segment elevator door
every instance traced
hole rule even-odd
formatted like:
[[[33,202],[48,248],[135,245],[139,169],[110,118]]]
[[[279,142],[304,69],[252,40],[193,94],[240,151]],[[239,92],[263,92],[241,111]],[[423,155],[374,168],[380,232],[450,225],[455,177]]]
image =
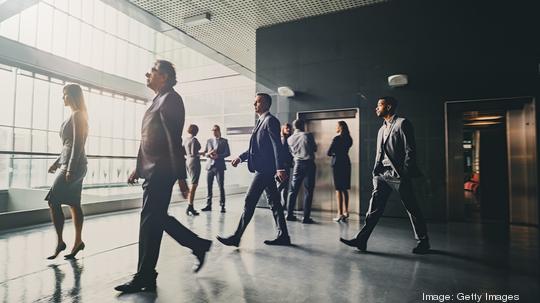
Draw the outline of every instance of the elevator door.
[[[337,212],[337,208],[331,163],[331,157],[327,156],[327,152],[331,144],[332,140],[336,135],[337,122],[342,120],[346,122],[349,128],[351,136],[353,140],[353,145],[348,153],[351,160],[351,189],[349,192],[349,211],[353,216],[357,216],[360,209],[359,190],[359,120],[357,110],[354,110],[355,114],[353,119],[348,117],[309,120],[310,115],[303,115],[299,112],[299,116],[306,120],[306,131],[313,133],[318,148],[315,156],[315,160],[317,168],[316,183],[312,209],[332,212],[332,215]],[[302,201],[299,197],[297,205],[302,208]]]

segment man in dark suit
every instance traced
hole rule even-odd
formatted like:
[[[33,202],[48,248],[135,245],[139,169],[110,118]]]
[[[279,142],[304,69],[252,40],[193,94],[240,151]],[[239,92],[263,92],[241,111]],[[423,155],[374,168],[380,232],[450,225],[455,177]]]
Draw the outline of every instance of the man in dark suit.
[[[180,244],[191,249],[197,260],[194,269],[195,273],[200,270],[205,260],[205,256],[211,245],[211,241],[200,238],[167,213],[174,184],[178,180],[184,196],[187,196],[185,157],[181,136],[184,124],[185,114],[182,98],[173,88],[176,83],[176,73],[173,65],[169,61],[158,60],[152,68],[146,75],[148,87],[156,93],[152,103],[145,113],[142,124],[141,142],[137,159],[137,166],[128,179],[128,184],[135,184],[139,178],[144,178],[143,189],[143,205],[141,214],[139,236],[139,256],[137,272],[130,282],[115,287],[117,291],[126,292],[155,291],[157,274],[155,270],[158,258],[163,231],[165,231]]]
[[[368,239],[383,213],[388,199],[393,190],[398,192],[411,221],[417,242],[417,246],[412,251],[413,253],[424,254],[429,252],[430,246],[425,221],[414,194],[411,179],[422,175],[416,164],[416,150],[413,126],[409,120],[396,116],[398,101],[392,97],[383,97],[378,100],[376,111],[377,116],[383,118],[384,122],[378,133],[377,142],[377,151],[375,165],[373,171],[373,190],[369,208],[364,226],[354,239],[348,240],[341,238],[339,240],[347,245],[355,247],[362,251],[366,251]]]
[[[291,245],[283,210],[283,207],[280,202],[280,197],[276,186],[275,179],[282,182],[288,177],[285,171],[285,153],[280,140],[280,123],[278,119],[269,112],[272,100],[268,94],[262,93],[257,93],[254,104],[255,110],[259,117],[251,136],[248,150],[232,161],[233,168],[243,161],[248,161],[248,170],[256,174],[246,195],[244,210],[238,226],[235,232],[232,236],[226,238],[218,236],[217,239],[225,245],[238,247],[242,236],[253,215],[259,199],[263,191],[265,192],[267,199],[272,211],[277,229],[277,238],[273,240],[267,240],[263,242],[268,245]]]
[[[221,213],[226,213],[225,204],[224,173],[226,169],[225,160],[226,157],[230,156],[230,148],[227,139],[221,137],[220,127],[218,125],[214,125],[212,129],[213,135],[214,137],[207,140],[206,147],[204,153],[208,160],[206,165],[207,175],[207,205],[201,211],[211,211],[212,207],[213,185],[214,178],[216,178],[218,183],[220,194],[220,199]]]

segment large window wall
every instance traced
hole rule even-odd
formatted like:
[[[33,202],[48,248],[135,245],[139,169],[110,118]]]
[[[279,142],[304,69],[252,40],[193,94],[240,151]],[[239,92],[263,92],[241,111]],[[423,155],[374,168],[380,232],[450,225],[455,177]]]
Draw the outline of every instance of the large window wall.
[[[0,36],[4,37],[35,48],[39,52],[46,52],[111,75],[145,84],[144,73],[149,70],[155,59],[165,59],[175,63],[179,82],[175,89],[182,95],[186,110],[186,125],[193,123],[200,127],[199,140],[204,143],[211,134],[211,126],[218,123],[221,127],[223,135],[229,139],[233,156],[248,148],[248,135],[227,135],[227,128],[253,126],[254,118],[252,103],[255,90],[255,82],[199,53],[166,35],[132,18],[99,0],[43,0],[0,23]],[[132,92],[117,93],[122,89],[116,89],[114,94],[98,87],[87,87],[77,76],[67,79],[58,79],[37,66],[35,70],[24,70],[2,61],[2,50],[0,50],[0,132],[0,151],[4,152],[0,157],[0,190],[11,187],[36,188],[51,186],[53,175],[47,174],[47,168],[53,162],[51,157],[27,155],[6,155],[5,152],[43,153],[60,153],[61,145],[58,131],[62,122],[70,112],[62,104],[62,87],[67,82],[82,83],[89,112],[90,133],[86,147],[86,154],[111,157],[100,159],[91,157],[85,184],[94,186],[106,184],[123,183],[134,166],[134,160],[117,158],[136,156],[140,137],[140,123],[147,106],[145,96],[135,99],[125,97]],[[249,180],[238,170],[230,170],[228,182],[243,185]]]

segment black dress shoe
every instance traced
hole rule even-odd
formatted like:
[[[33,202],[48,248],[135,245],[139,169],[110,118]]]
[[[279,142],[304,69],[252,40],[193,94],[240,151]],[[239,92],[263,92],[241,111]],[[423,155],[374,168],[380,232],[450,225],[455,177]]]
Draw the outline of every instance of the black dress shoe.
[[[76,254],[80,251],[83,250],[84,250],[85,246],[84,242],[81,242],[75,249],[72,253],[65,255],[64,256],[65,259],[75,259]]]
[[[114,289],[123,293],[149,292],[156,292],[156,282],[157,274],[155,271],[153,274],[147,275],[135,274],[132,280],[124,284],[115,287]]]
[[[425,254],[429,253],[430,249],[430,247],[429,240],[425,239],[426,240],[420,240],[415,248],[413,248],[412,253],[417,254]]]
[[[193,250],[193,254],[195,255],[197,259],[197,263],[194,264],[193,269],[194,273],[197,273],[202,267],[204,265],[206,253],[209,251],[212,243],[212,241],[208,240],[204,240],[204,244],[200,246],[197,250]]]
[[[207,205],[207,206],[201,209],[201,211],[206,212],[207,211],[211,211],[212,209],[213,208],[209,205]]]
[[[235,235],[225,238],[218,236],[216,237],[218,241],[227,246],[233,246],[238,247],[240,242],[240,238],[239,240]]]
[[[52,260],[56,258],[60,252],[66,249],[66,244],[63,242],[62,244],[58,245],[57,246],[54,254],[46,258],[49,260]]]
[[[298,218],[296,216],[292,215],[288,216],[290,215],[286,216],[286,220],[289,221],[298,221]]]
[[[269,245],[273,245],[290,246],[291,244],[290,237],[288,236],[281,236],[273,240],[266,240],[265,239],[264,244]]]
[[[194,208],[193,205],[189,205],[187,209],[186,210],[186,214],[190,216],[195,216],[199,215],[199,211],[198,213]]]
[[[226,210],[224,206],[222,206],[221,209],[220,213],[221,212],[222,213],[226,213]]]
[[[354,247],[363,252],[365,252],[367,249],[367,240],[364,240],[355,238],[348,240],[349,239],[340,238],[340,241],[345,244],[349,246]]]
[[[315,222],[313,219],[309,218],[304,218],[302,221],[303,224],[314,224]]]

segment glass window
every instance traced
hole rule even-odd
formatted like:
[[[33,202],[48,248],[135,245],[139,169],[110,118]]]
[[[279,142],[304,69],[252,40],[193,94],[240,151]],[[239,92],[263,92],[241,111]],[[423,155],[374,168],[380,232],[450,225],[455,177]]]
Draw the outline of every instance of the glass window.
[[[117,39],[116,58],[116,74],[120,75],[124,77],[128,77],[128,60],[127,62],[128,55],[127,57],[128,51],[128,43],[123,40]]]
[[[36,30],[38,18],[37,17],[37,5],[34,5],[22,11],[21,13],[19,41],[22,43],[32,46],[36,46]]]
[[[63,98],[63,86],[52,82],[50,83],[49,98],[49,103],[48,128],[49,130],[58,132],[60,128],[63,121],[63,113],[64,107]]]
[[[112,112],[113,114],[112,107],[112,97],[105,96],[101,96],[100,101],[100,105],[102,110],[100,112],[100,122],[101,130],[100,135],[104,137],[112,137],[112,123],[113,117]],[[102,147],[103,149],[103,144]]]
[[[13,176],[12,180],[11,187],[18,188],[26,188],[30,185],[29,182],[31,164],[29,159],[15,159],[13,162]]]
[[[85,23],[81,23],[81,28],[80,51],[80,63],[87,66],[92,66],[92,52],[93,48],[92,37],[93,30],[91,26]]]
[[[37,48],[51,53],[52,43],[53,18],[53,8],[48,5],[43,3],[39,3],[38,8],[38,16],[37,39]]]
[[[110,156],[112,153],[112,139],[110,138],[106,138],[102,137],[101,139],[100,137],[100,155]]]
[[[0,125],[13,125],[14,96],[15,87],[14,78],[14,72],[10,71],[0,68],[0,96],[3,96],[0,99],[0,105],[2,109],[0,112]]]
[[[36,129],[47,129],[47,125],[48,119],[47,115],[48,111],[49,86],[49,82],[37,79],[34,79],[34,83],[33,114],[33,122],[32,127]]]
[[[144,70],[139,70],[140,66],[139,64],[135,64],[136,61],[137,63],[138,58],[138,54],[139,48],[132,44],[128,44],[128,78],[138,82],[142,82],[144,79]]]
[[[81,16],[84,21],[89,24],[92,24],[93,20],[94,4],[94,0],[86,0],[82,1],[82,12]]]
[[[89,136],[87,140],[86,152],[89,154],[95,155],[99,154],[100,146],[100,138],[95,136]]]
[[[81,18],[81,16],[82,0],[69,0],[69,11],[70,15],[75,16],[73,17]],[[88,0],[83,0],[86,1]]]
[[[118,14],[118,36],[123,39],[128,40],[129,40],[129,28],[130,18],[126,15],[120,12]]]
[[[9,169],[10,163],[10,159],[8,155],[0,155],[0,190],[8,189],[9,183],[10,167]]]
[[[96,0],[95,2],[94,0],[94,21],[91,23],[98,28],[103,30],[105,22],[104,18],[105,14],[105,6],[100,0]]]
[[[129,18],[129,39],[128,39],[131,43],[142,46],[140,43],[139,37],[142,33],[141,28],[141,24],[134,19],[133,18]]]
[[[140,140],[141,138],[142,119],[143,119],[146,109],[147,109],[145,104],[137,103],[136,104],[136,117],[135,121],[136,125],[135,129],[136,131],[136,139]]]
[[[18,152],[30,152],[31,150],[31,133],[29,129],[26,129],[14,128],[14,150]]]
[[[85,96],[87,102],[89,129],[89,134],[95,136],[100,135],[100,120],[101,110],[99,101],[100,95],[93,93],[86,93]]]
[[[65,12],[68,12],[69,6],[69,0],[55,0],[55,4],[54,2],[55,7]]]
[[[32,101],[33,83],[33,79],[30,77],[22,75],[17,75],[17,86],[15,106],[15,126],[24,127],[31,127],[31,119]]]
[[[59,132],[48,132],[47,148],[47,152],[50,153],[60,153],[62,148],[62,144],[61,139],[59,135]]]
[[[19,32],[19,21],[20,15],[18,14],[13,16],[8,19],[1,22],[0,31],[0,35],[13,40],[18,40]]]
[[[115,54],[117,38],[109,34],[105,34],[104,45],[106,45],[106,50],[104,53],[104,63],[103,68],[102,70],[108,73],[113,74],[115,73],[115,66],[116,52]]]
[[[103,70],[104,50],[104,33],[100,30],[93,28],[92,39],[93,48],[92,55],[92,67],[99,70]]]
[[[121,156],[125,153],[123,151],[124,145],[123,140],[121,139],[113,139],[112,142],[112,155],[117,156]],[[113,160],[114,163],[117,160]]]
[[[79,51],[81,35],[81,29],[80,24],[81,24],[80,20],[76,19],[72,17],[69,17],[68,22],[69,26],[68,27],[67,50],[67,58],[75,62],[79,62]]]
[[[124,133],[123,138],[128,139],[135,139],[135,104],[136,103],[127,101],[124,105],[124,114],[123,119]],[[131,150],[129,149],[125,149],[129,151]]]
[[[60,56],[65,57],[66,53],[67,25],[68,27],[68,15],[58,10],[54,10],[53,34],[53,41],[52,50],[53,54]]]
[[[47,186],[47,176],[48,168],[47,164],[48,164],[46,159],[40,159],[32,159],[31,162],[31,180],[30,184],[31,188],[43,187]]]
[[[116,138],[123,138],[123,122],[121,118],[122,117],[124,116],[124,111],[123,109],[125,101],[120,99],[114,98],[111,99],[112,103],[112,107],[113,117],[115,118],[112,119],[113,123],[112,128],[113,126],[113,137]]]
[[[117,10],[107,5],[105,5],[105,30],[109,33],[113,35],[117,35],[117,20],[120,20],[117,16],[118,14]]]
[[[48,147],[47,140],[48,133],[45,131],[36,130],[32,130],[32,152],[47,152]]]
[[[5,151],[9,151],[13,150],[13,128],[11,127],[0,127],[0,150]]]

